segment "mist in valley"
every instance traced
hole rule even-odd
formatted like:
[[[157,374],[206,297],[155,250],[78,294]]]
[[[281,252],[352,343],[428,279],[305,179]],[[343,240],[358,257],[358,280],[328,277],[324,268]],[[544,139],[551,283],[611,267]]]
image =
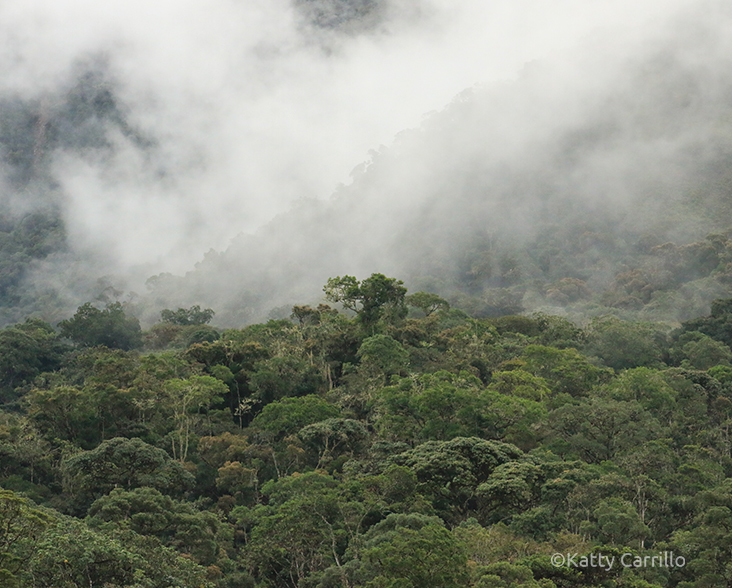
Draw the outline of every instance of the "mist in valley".
[[[0,6],[0,66],[1,209],[7,254],[0,283],[3,322],[16,322],[30,312],[56,322],[84,302],[120,299],[149,325],[162,309],[197,304],[216,309],[216,324],[229,327],[288,315],[293,303],[318,303],[327,277],[381,272],[403,279],[412,290],[432,290],[479,316],[539,310],[581,315],[634,312],[653,319],[682,320],[705,311],[711,299],[727,293],[725,282],[682,272],[669,259],[676,249],[728,230],[731,130],[730,9],[720,2],[552,2],[445,2],[438,0],[313,0],[209,3],[131,2],[95,6],[69,0],[63,3],[9,1]],[[619,280],[636,271],[637,292]]]

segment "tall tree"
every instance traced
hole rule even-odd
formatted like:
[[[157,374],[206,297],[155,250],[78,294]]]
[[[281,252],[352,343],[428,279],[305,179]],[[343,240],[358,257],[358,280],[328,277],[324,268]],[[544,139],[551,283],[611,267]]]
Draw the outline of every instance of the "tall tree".
[[[407,314],[405,299],[407,289],[403,286],[403,282],[394,278],[387,278],[384,274],[376,273],[360,282],[353,276],[330,278],[324,288],[327,300],[334,302],[340,302],[345,308],[356,312],[357,319],[368,333],[374,334],[378,322],[382,319],[392,322],[404,318]]]
[[[142,343],[141,330],[139,322],[136,318],[127,316],[121,303],[117,302],[107,305],[102,311],[89,303],[80,306],[72,318],[60,322],[59,326],[62,336],[70,339],[81,346],[88,347],[100,345],[127,350],[140,347]]]

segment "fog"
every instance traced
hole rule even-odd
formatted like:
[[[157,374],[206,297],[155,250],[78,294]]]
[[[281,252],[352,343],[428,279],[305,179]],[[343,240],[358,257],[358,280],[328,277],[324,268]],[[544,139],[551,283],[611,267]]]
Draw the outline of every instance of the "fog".
[[[82,75],[92,70],[113,93],[120,123],[101,122],[105,148],[60,146],[46,154],[52,189],[5,189],[2,197],[18,210],[47,198],[55,201],[65,222],[70,252],[38,263],[32,279],[62,289],[103,276],[121,288],[143,292],[146,278],[163,272],[184,275],[211,249],[225,251],[236,237],[234,248],[215,274],[211,258],[202,264],[212,288],[258,289],[257,282],[224,276],[231,260],[272,219],[296,206],[319,210],[340,193],[342,210],[352,181],[371,204],[340,213],[338,222],[358,233],[360,226],[397,228],[399,215],[409,215],[411,223],[434,197],[435,175],[422,172],[443,169],[454,185],[486,184],[473,173],[475,160],[493,160],[480,174],[520,174],[514,163],[523,158],[537,165],[550,164],[531,150],[551,143],[561,131],[585,124],[616,81],[632,84],[634,77],[621,78],[624,69],[679,39],[679,54],[702,62],[682,25],[685,13],[713,27],[721,4],[706,1],[544,0],[451,2],[446,0],[222,0],[203,3],[177,0],[88,2],[84,0],[6,0],[0,4],[0,95],[54,111]],[[426,254],[416,229],[409,252],[342,244],[318,247],[318,268],[311,267],[314,281],[334,270],[350,273],[387,268],[400,270]],[[633,205],[636,192],[617,185],[637,181],[627,162],[638,157],[631,149],[659,151],[641,141],[585,163],[577,173],[616,182],[615,188],[583,193],[585,201],[613,199]],[[322,237],[322,212],[311,229],[268,230],[261,254],[261,264],[285,262],[298,241],[306,248]],[[429,114],[472,101],[455,97],[470,88],[483,98],[478,111],[448,127],[449,115]],[[470,217],[472,201],[456,195],[448,206],[428,206],[432,220],[454,214],[454,225]],[[530,231],[536,203],[516,202],[506,218],[519,232]],[[188,290],[172,303],[223,303],[202,286]],[[418,133],[456,143],[450,149],[424,149]],[[272,300],[273,305],[313,291],[293,277],[293,291]],[[475,122],[502,140],[499,150],[484,135],[468,137]],[[378,161],[380,145],[390,152],[379,169],[374,162],[362,183],[363,162]],[[649,176],[672,184],[670,167],[660,165]],[[508,192],[493,201],[494,214],[505,214]],[[723,49],[716,43],[710,65],[714,68]],[[174,282],[165,290],[171,298],[183,282]],[[676,157],[676,137],[670,138],[669,158]],[[567,178],[576,193],[583,181]],[[396,138],[405,129],[420,129]]]

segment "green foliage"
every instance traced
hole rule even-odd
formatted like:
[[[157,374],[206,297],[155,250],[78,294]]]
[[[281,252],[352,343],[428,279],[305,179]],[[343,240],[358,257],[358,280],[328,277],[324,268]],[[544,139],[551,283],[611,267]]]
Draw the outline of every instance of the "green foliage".
[[[565,393],[575,396],[586,396],[593,387],[610,379],[611,375],[608,370],[599,368],[593,365],[575,349],[558,349],[551,347],[536,345],[529,345],[524,349],[522,358],[524,362],[521,368],[545,380],[555,393]]]
[[[339,408],[317,396],[309,395],[298,398],[286,398],[280,401],[269,404],[262,411],[252,422],[251,427],[252,431],[260,432],[273,441],[279,441],[290,435],[296,434],[299,430],[308,425],[340,416]]]
[[[79,345],[87,347],[102,345],[111,348],[127,350],[141,347],[142,339],[139,321],[133,317],[127,317],[122,306],[118,301],[107,305],[103,311],[88,303],[80,306],[72,318],[60,322],[59,327],[62,336],[70,339]]]
[[[641,520],[632,504],[619,498],[612,498],[600,502],[592,512],[591,519],[583,524],[581,528],[583,532],[593,535],[603,542],[610,543],[639,546],[641,540],[645,539],[650,533],[648,528]]]
[[[687,564],[679,573],[685,587],[720,586],[728,585],[732,577],[732,571],[729,566],[732,550],[732,489],[728,480],[722,485],[702,492],[694,499],[695,523],[689,530],[679,530],[673,535],[672,547],[686,558]]]
[[[97,414],[89,394],[83,390],[72,386],[60,386],[47,390],[34,389],[26,397],[29,415],[39,427],[49,438],[69,441],[79,439],[86,446],[85,440],[92,442],[98,441],[95,419]]]
[[[406,441],[435,439],[445,440],[461,436],[477,436],[526,443],[531,443],[530,427],[545,414],[544,408],[532,400],[509,395],[493,389],[483,390],[480,380],[464,371],[457,375],[442,371],[424,376],[414,382],[410,379],[404,379],[396,386],[384,388],[377,396],[375,404],[377,419],[375,424],[381,435],[389,439]]]
[[[324,289],[327,300],[334,302],[339,302],[347,309],[354,311],[357,315],[357,319],[367,333],[374,334],[378,322],[383,319],[388,323],[392,323],[406,317],[407,311],[405,300],[407,289],[402,286],[403,282],[393,278],[388,278],[382,274],[376,273],[360,282],[356,278],[349,276],[330,278]]]
[[[663,356],[667,349],[666,332],[662,325],[656,325],[649,323],[631,323],[608,317],[593,320],[590,326],[586,348],[586,353],[599,357],[608,366],[616,370],[629,369],[643,366],[652,367],[660,367],[663,362]]]
[[[659,435],[661,428],[657,420],[645,411],[640,403],[633,401],[618,401],[593,398],[589,400],[582,400],[575,404],[567,404],[549,413],[548,422],[551,437],[557,450],[578,456],[591,463],[598,463],[615,458],[618,454]]]
[[[516,565],[505,562],[499,562],[486,566],[481,569],[481,576],[475,585],[478,588],[516,588],[524,586],[532,588],[539,588],[543,585],[534,580],[533,572],[528,566]]]
[[[723,343],[728,346],[732,346],[732,298],[714,300],[711,304],[711,312],[709,316],[697,318],[686,322],[682,324],[683,331],[697,331],[707,335]]]
[[[418,482],[417,491],[431,498],[435,506],[447,516],[463,515],[475,499],[478,486],[487,480],[491,473],[500,465],[509,461],[520,459],[523,455],[519,449],[512,445],[496,441],[489,441],[473,437],[467,438],[460,437],[447,441],[429,441],[389,459],[387,463],[411,468],[415,472]]]
[[[155,325],[144,335],[145,347],[151,349],[159,350],[169,348],[186,348],[198,343],[217,341],[220,337],[219,331],[207,325],[199,325],[195,324],[183,326],[171,323],[160,323]]]
[[[18,324],[0,331],[0,390],[7,391],[28,382],[43,371],[51,371],[59,367],[66,348],[58,341],[58,337],[50,325],[37,319],[28,319],[23,323]]]
[[[535,376],[523,370],[512,370],[514,371],[493,372],[489,389],[494,390],[505,395],[511,395],[532,400],[542,400],[552,394],[546,382],[543,378]]]
[[[3,206],[4,210],[0,210],[0,306],[16,305],[22,298],[24,293],[20,288],[22,281],[34,260],[43,259],[54,252],[63,250],[66,244],[66,233],[60,210],[54,207],[37,209],[33,212],[19,216],[4,214],[7,208]]]
[[[402,371],[408,366],[409,355],[406,349],[397,341],[386,335],[378,334],[364,339],[358,351],[357,355],[361,360],[362,366],[367,372],[376,373],[380,373],[387,377]]]
[[[196,424],[200,419],[201,412],[210,409],[213,405],[221,402],[223,394],[229,390],[224,383],[211,376],[192,376],[186,379],[170,379],[164,383],[162,401],[172,415],[176,428],[170,435],[171,447],[174,458],[183,462],[187,460],[191,437]]]
[[[98,499],[92,504],[88,511],[89,523],[92,527],[100,527],[104,529],[128,529],[140,535],[156,537],[165,545],[183,553],[191,555],[196,562],[206,564],[214,563],[218,552],[216,537],[219,526],[219,520],[213,513],[198,511],[188,503],[172,499],[149,486],[130,490],[115,487],[109,494]]]
[[[447,588],[468,587],[467,556],[459,543],[438,518],[421,515],[402,515],[392,514],[369,530],[365,536],[361,556],[361,566],[353,573],[357,580],[368,588],[429,588],[436,586]]]
[[[137,439],[115,438],[102,443],[95,449],[78,453],[64,460],[62,466],[66,485],[70,491],[97,498],[117,487],[129,489],[140,487],[151,487],[170,493],[179,494],[192,485],[193,480],[190,474],[177,462],[170,458],[166,452]]]
[[[732,363],[732,350],[723,343],[697,331],[685,331],[677,337],[672,347],[669,351],[669,356],[673,365],[679,365],[684,368],[702,370],[706,370],[719,365],[728,366]]]
[[[175,311],[168,309],[161,310],[161,322],[182,326],[197,325],[204,325],[210,322],[216,312],[209,308],[202,310],[199,305],[195,305],[187,309],[179,308]]]
[[[255,526],[251,534],[246,557],[249,567],[261,580],[264,586],[291,586],[295,588],[311,574],[323,570],[335,562],[334,558],[346,537],[343,526],[342,513],[336,491],[337,483],[333,478],[316,473],[294,476],[265,486],[262,491],[270,497],[271,507],[257,507],[252,514]]]
[[[406,296],[405,301],[407,305],[418,309],[427,317],[436,312],[446,312],[451,308],[447,301],[433,293],[421,292],[416,292],[416,293]]]
[[[11,491],[0,488],[0,557],[0,582],[8,588],[18,586],[19,574],[27,568],[29,560],[33,558],[38,550],[38,542],[45,529],[54,521],[53,517],[45,512],[33,507],[31,502]]]
[[[352,456],[363,451],[369,436],[366,427],[360,421],[352,419],[333,418],[311,424],[304,427],[299,431],[298,436],[305,446],[317,450],[318,460],[315,468],[319,469],[339,455],[344,454]]]
[[[257,362],[249,376],[249,386],[255,393],[260,403],[267,404],[275,400],[280,400],[284,398],[312,394],[318,391],[323,383],[322,374],[304,359],[288,356],[279,356]]]
[[[607,392],[612,399],[620,401],[636,401],[642,405],[644,409],[661,422],[667,422],[672,416],[676,408],[677,393],[669,384],[661,372],[647,368],[636,368],[623,372],[606,387]]]
[[[74,588],[78,586],[111,586],[117,588],[158,588],[162,586],[175,586],[181,588],[213,588],[211,583],[207,582],[205,569],[180,556],[174,550],[163,548],[156,539],[151,540],[129,533],[112,536],[91,530],[80,521],[65,517],[57,524],[51,527],[40,539],[36,553],[26,569],[27,585],[39,588]]]
[[[428,295],[408,299],[424,316],[408,319],[387,301],[363,315],[366,296],[399,284],[376,279],[333,284],[358,314],[354,321],[328,307],[295,307],[292,318],[224,332],[219,339],[189,344],[184,339],[207,326],[161,323],[146,338],[148,349],[189,345],[185,350],[141,354],[102,346],[65,351],[49,326],[35,320],[0,331],[0,343],[7,346],[6,389],[20,399],[0,416],[0,483],[87,521],[74,521],[8,493],[8,532],[24,536],[0,553],[5,583],[21,588],[32,575],[37,586],[72,587],[82,581],[134,588],[189,586],[300,588],[459,586],[510,588],[634,587],[723,585],[727,581],[726,520],[730,491],[725,481],[732,470],[732,357],[726,344],[697,330],[679,330],[668,343],[664,327],[599,318],[584,332],[565,319],[541,315],[471,319]],[[551,567],[551,553],[615,553],[630,547],[641,555],[668,548],[688,558],[689,568],[673,571],[582,571]],[[26,524],[36,515],[44,524]]]

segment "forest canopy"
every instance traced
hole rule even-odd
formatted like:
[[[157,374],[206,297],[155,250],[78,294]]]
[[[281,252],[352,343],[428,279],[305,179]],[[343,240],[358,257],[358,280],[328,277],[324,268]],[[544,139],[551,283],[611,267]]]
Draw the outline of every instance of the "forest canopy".
[[[349,276],[330,279],[323,290],[334,307],[295,305],[291,317],[224,331],[207,325],[214,311],[196,306],[163,312],[159,323],[144,332],[124,304],[85,305],[55,328],[34,318],[0,331],[4,407],[0,415],[0,575],[8,587],[100,586],[126,588],[202,587],[487,587],[726,586],[729,581],[726,519],[731,492],[732,355],[724,325],[732,319],[731,300],[716,300],[711,315],[692,319],[678,327],[606,317],[577,325],[562,317],[540,314],[474,319],[431,292],[408,293],[399,280],[376,273],[362,280]],[[554,553],[642,558],[669,552],[685,564],[676,566],[588,567],[552,564]],[[204,340],[190,336],[202,328],[215,335]]]

